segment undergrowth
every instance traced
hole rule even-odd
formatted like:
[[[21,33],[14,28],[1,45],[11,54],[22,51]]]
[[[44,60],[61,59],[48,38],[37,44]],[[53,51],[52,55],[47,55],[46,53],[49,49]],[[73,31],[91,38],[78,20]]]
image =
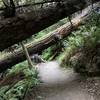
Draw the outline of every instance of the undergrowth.
[[[13,67],[6,72],[6,77],[13,75],[14,76],[15,73],[15,76],[17,72],[18,73],[20,74],[21,71],[23,74],[24,75],[19,77],[23,79],[20,79],[18,82],[14,83],[14,79],[12,80],[8,80],[11,81],[12,81],[12,84],[9,84],[5,86],[0,86],[0,100],[21,100],[19,99],[23,100],[26,94],[26,92],[28,92],[30,88],[39,84],[40,82],[37,77],[37,73],[38,74],[36,70],[33,68],[30,70],[29,70],[27,62],[23,62],[23,63],[18,64]],[[17,78],[17,76],[16,76],[13,78]],[[3,82],[7,82],[7,80],[5,81]]]
[[[79,27],[77,31],[72,32],[72,35],[69,37],[62,40],[56,44],[43,51],[41,55],[45,60],[59,60],[61,62],[61,66],[67,67],[65,66],[73,67],[70,64],[70,58],[77,52],[81,49],[86,48],[94,48],[99,42],[100,44],[100,15],[95,13],[93,13],[90,18],[85,25]],[[15,84],[12,84],[4,86],[0,86],[0,100],[22,100],[27,92],[31,87],[35,86],[40,83],[37,76],[38,73],[37,72],[34,68],[31,70],[28,69],[28,65],[26,61],[16,65],[11,69],[7,71],[5,77],[6,77],[12,74],[16,73],[23,72],[24,76],[24,78],[19,81]],[[44,33],[40,33],[35,37],[38,38],[45,34]],[[63,54],[61,53],[64,52]],[[12,79],[11,81],[13,81]]]
[[[67,47],[64,53],[60,55],[59,56],[58,58],[61,63],[61,66],[64,67],[73,67],[71,63],[70,65],[71,56],[72,57],[79,52],[84,51],[84,53],[88,53],[87,56],[89,53],[87,52],[91,51],[96,48],[97,45],[100,44],[100,14],[98,14],[94,12],[93,12],[90,17],[90,19],[88,19],[85,25],[79,27],[77,31],[72,32],[72,35],[65,40],[66,42]],[[73,63],[76,63],[76,61],[73,61]]]

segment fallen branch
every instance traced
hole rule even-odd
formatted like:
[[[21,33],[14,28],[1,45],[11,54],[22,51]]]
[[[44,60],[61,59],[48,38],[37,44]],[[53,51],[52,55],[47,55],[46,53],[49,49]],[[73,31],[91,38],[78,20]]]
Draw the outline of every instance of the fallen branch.
[[[0,49],[1,51],[12,45],[17,43],[23,40],[28,38],[34,34],[46,28],[55,23],[61,19],[65,18],[65,17],[74,13],[77,11],[78,11],[86,7],[87,5],[86,0],[82,0],[80,3],[80,0],[64,0],[64,2],[62,2],[61,6],[57,6],[56,4],[46,7],[40,8],[35,9],[34,11],[30,11],[30,12],[18,15],[16,15],[16,16],[12,18],[8,18],[3,20],[0,20]],[[94,2],[98,1],[99,0],[94,0]]]
[[[27,48],[30,55],[33,54],[38,53],[44,50],[50,46],[54,44],[58,41],[64,38],[65,37],[66,37],[73,31],[79,27],[82,23],[84,21],[87,19],[86,15],[89,14],[91,8],[89,7],[83,11],[83,13],[72,20],[73,26],[73,28],[70,23],[70,22],[67,23],[54,31],[50,33],[45,36],[44,36],[38,40],[34,41],[31,43],[27,45],[26,44],[26,48]],[[9,54],[5,57],[1,59],[0,60],[0,72],[2,72],[9,68],[10,68],[14,65],[25,60],[26,58],[24,53],[22,49],[21,48],[14,53]]]

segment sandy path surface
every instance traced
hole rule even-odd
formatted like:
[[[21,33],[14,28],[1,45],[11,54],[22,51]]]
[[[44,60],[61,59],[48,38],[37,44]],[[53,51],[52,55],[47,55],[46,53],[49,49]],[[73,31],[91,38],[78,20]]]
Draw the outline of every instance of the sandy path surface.
[[[37,95],[38,93],[37,100],[100,100],[99,98],[97,99],[95,98],[82,88],[81,85],[80,80],[76,79],[74,80],[69,82],[65,84],[53,86],[47,86],[43,85],[37,88],[38,92]]]
[[[43,78],[44,83],[41,84],[40,86],[38,86],[31,90],[30,93],[27,95],[27,98],[25,100],[100,100],[100,78],[96,78],[95,80],[94,78],[88,78],[87,80],[86,78],[80,77],[80,75],[77,74],[72,69],[69,69],[66,74],[66,77],[63,74],[60,75],[60,73],[58,75],[60,75],[59,77],[57,76],[58,79],[57,80],[55,78],[52,78],[56,76],[53,76],[53,72],[51,76],[50,75],[48,75],[49,72],[46,73],[45,74],[43,73],[43,75],[47,75],[46,78]],[[61,79],[59,78],[61,76]],[[50,80],[53,80],[50,82]],[[58,73],[59,70],[57,72]],[[49,80],[49,78],[51,79]],[[58,80],[60,80],[59,82]],[[34,96],[35,93],[35,96]],[[44,71],[46,71],[44,70]],[[62,78],[64,78],[62,79]],[[49,83],[51,83],[49,84]],[[34,98],[35,97],[35,99]],[[55,73],[55,72],[54,73]],[[49,76],[50,76],[50,77]],[[52,77],[53,76],[53,77]]]
[[[95,79],[95,80],[91,78],[91,79],[88,80],[81,78],[75,74],[75,76],[69,81],[63,84],[59,84],[61,85],[57,84],[53,85],[41,84],[41,85],[36,87],[36,88],[31,90],[30,94],[27,98],[27,100],[100,100],[100,94],[97,93],[100,93],[100,77],[99,79]],[[34,98],[33,94],[35,93],[35,95],[36,99],[32,99]],[[69,79],[73,77],[71,75]],[[99,89],[97,92],[97,88]],[[97,87],[94,86],[96,85]],[[91,92],[92,91],[94,92]],[[99,95],[96,95],[97,94]]]

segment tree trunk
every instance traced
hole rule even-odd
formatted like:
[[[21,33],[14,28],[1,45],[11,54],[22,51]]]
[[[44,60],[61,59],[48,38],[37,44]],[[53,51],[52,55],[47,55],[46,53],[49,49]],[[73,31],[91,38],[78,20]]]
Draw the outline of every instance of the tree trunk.
[[[66,0],[60,5],[55,5],[49,6],[45,8],[38,9],[34,11],[24,14],[16,15],[16,16],[12,18],[8,18],[0,21],[0,49],[1,51],[8,47],[25,39],[30,37],[32,35],[38,32],[51,25],[55,23],[61,19],[81,9],[82,9],[87,6],[87,4],[85,0],[82,0],[80,3],[80,0]],[[98,1],[99,0],[94,0],[94,2]]]
[[[44,36],[38,40],[37,41],[33,41],[33,42],[27,45],[26,46],[30,55],[33,54],[38,53],[42,51],[50,46],[54,44],[58,41],[69,35],[72,31],[78,28],[78,25],[79,27],[81,23],[87,19],[86,15],[88,14],[91,8],[89,7],[83,11],[83,14],[78,16],[72,20],[73,26],[73,28],[70,23],[70,22],[67,23],[59,28],[52,32],[51,32],[45,36]],[[21,48],[14,53],[9,54],[5,57],[1,59],[0,60],[0,72],[2,72],[9,68],[10,68],[14,65],[25,60],[26,58],[24,53],[22,49]]]

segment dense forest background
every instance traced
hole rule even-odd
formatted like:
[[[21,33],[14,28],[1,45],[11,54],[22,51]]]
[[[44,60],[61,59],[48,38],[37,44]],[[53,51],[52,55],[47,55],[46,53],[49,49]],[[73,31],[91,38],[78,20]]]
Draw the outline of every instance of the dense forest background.
[[[39,72],[35,66],[42,64],[38,60],[37,62],[31,58],[35,55],[36,55],[44,61],[43,63],[47,63],[52,61],[56,61],[59,62],[59,66],[65,70],[69,69],[73,69],[75,73],[79,73],[79,76],[83,76],[86,79],[90,78],[91,76],[94,81],[94,77],[99,77],[100,75],[100,2],[95,3],[95,2],[100,0],[93,0],[86,2],[86,0],[80,1],[82,0],[72,0],[67,1],[61,0],[14,0],[15,9],[16,11],[15,16],[12,17],[12,16],[5,18],[4,14],[5,8],[6,10],[5,5],[3,2],[7,2],[7,0],[0,0],[0,35],[1,33],[0,42],[0,51],[1,49],[0,56],[0,100],[41,100],[42,97],[37,96],[36,90],[35,86],[36,87],[42,83],[38,76]],[[33,94],[34,95],[27,99],[28,95],[31,91],[32,88],[34,90]],[[100,96],[100,92],[96,91],[98,95],[99,96]],[[98,83],[97,88],[99,88],[99,84]],[[9,7],[9,3],[8,1],[8,5]],[[95,96],[95,92],[94,90],[94,94]]]

